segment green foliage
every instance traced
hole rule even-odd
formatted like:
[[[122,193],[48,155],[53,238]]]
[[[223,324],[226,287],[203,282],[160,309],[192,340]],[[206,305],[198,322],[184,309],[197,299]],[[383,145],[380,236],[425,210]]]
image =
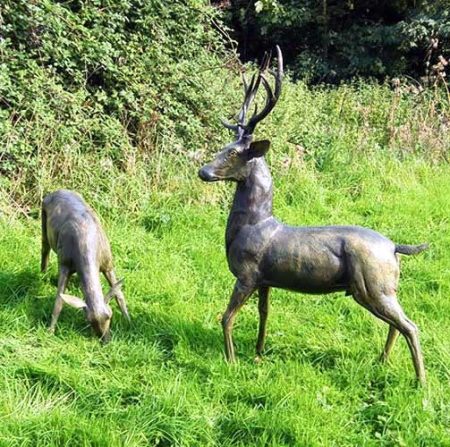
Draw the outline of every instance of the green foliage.
[[[297,77],[305,78],[311,82],[335,82],[356,76],[368,76],[380,79],[402,75],[423,76],[425,72],[425,60],[432,37],[440,40],[433,56],[434,64],[438,55],[450,56],[450,17],[448,0],[414,2],[402,1],[351,1],[341,2],[326,0],[321,1],[301,0],[233,0],[229,9],[229,21],[233,24],[241,52],[246,60],[261,56],[261,50],[271,48],[278,43],[285,52],[289,65]]]

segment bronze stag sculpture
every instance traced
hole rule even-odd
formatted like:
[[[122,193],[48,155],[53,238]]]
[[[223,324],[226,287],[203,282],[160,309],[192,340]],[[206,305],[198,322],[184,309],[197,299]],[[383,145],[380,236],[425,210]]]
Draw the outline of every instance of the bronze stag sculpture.
[[[104,343],[110,340],[110,324],[112,316],[112,310],[108,302],[114,295],[124,316],[129,320],[129,316],[124,295],[120,289],[121,281],[117,281],[113,266],[112,254],[108,240],[96,213],[86,203],[79,194],[66,190],[59,190],[46,196],[42,204],[42,248],[41,271],[46,272],[51,248],[58,256],[59,275],[57,293],[49,331],[54,332],[64,302],[76,308],[84,310],[87,319],[96,333]],[[74,272],[78,273],[85,300],[64,293],[70,277]],[[99,274],[100,270],[112,288],[104,297],[102,290]]]
[[[270,172],[264,158],[271,143],[266,140],[253,142],[253,133],[256,125],[270,113],[280,97],[283,73],[282,53],[277,46],[278,70],[270,71],[275,80],[273,90],[265,76],[271,58],[266,56],[258,74],[253,76],[249,84],[244,81],[244,100],[235,125],[224,122],[225,127],[235,132],[236,139],[221,150],[214,159],[199,170],[199,177],[206,182],[229,180],[238,182],[226,229],[226,252],[229,268],[237,279],[227,308],[222,319],[226,357],[232,363],[235,359],[232,332],[233,323],[237,313],[252,293],[259,290],[259,331],[256,347],[257,357],[263,352],[268,312],[269,291],[271,286],[306,293],[330,293],[342,290],[377,317],[389,324],[389,332],[381,359],[387,360],[399,332],[405,337],[411,352],[417,378],[421,384],[425,383],[425,373],[417,327],[405,314],[396,297],[399,274],[399,253],[409,255],[419,253],[427,248],[427,244],[415,246],[396,244],[382,235],[370,229],[354,226],[295,227],[282,224],[272,214],[273,185]],[[267,96],[264,108],[258,113],[257,109],[246,122],[246,116],[261,83]]]

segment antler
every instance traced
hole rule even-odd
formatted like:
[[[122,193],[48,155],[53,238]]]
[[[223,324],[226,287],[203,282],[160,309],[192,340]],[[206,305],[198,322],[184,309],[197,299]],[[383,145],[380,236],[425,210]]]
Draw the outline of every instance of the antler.
[[[245,124],[245,119],[247,111],[253,100],[259,86],[260,82],[260,76],[256,77],[255,73],[251,79],[250,84],[248,84],[244,74],[242,78],[244,89],[244,101],[239,112],[237,119],[237,125],[231,124],[221,119],[222,124],[228,129],[236,132],[237,136],[241,136],[246,127]],[[264,60],[266,59],[267,55],[265,55]]]
[[[244,136],[244,134],[252,134],[256,125],[269,114],[276,104],[281,93],[281,88],[283,73],[283,60],[281,51],[278,45],[276,46],[278,62],[278,68],[277,73],[269,69],[269,73],[275,77],[275,87],[273,92],[269,83],[264,75],[270,64],[271,54],[265,54],[257,76],[253,75],[249,85],[243,75],[244,95],[244,101],[237,118],[237,124],[234,125],[222,120],[222,124],[227,128],[236,132],[238,138]],[[265,105],[262,111],[258,113],[256,105],[254,113],[245,125],[246,114],[256,95],[261,82],[267,94]]]

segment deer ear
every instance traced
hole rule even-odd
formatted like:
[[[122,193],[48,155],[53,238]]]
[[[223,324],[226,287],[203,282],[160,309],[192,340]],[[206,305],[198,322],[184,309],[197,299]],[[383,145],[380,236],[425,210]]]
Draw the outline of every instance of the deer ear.
[[[113,296],[117,296],[118,291],[119,292],[124,281],[124,279],[121,279],[113,285],[104,298],[106,303],[110,303],[109,302]]]
[[[86,302],[81,299],[75,296],[63,294],[60,295],[64,302],[69,305],[78,309],[81,309],[86,307]]]
[[[252,142],[249,147],[247,151],[247,156],[249,160],[253,158],[261,157],[265,155],[269,149],[270,145],[270,141],[268,140],[262,140],[260,141]]]

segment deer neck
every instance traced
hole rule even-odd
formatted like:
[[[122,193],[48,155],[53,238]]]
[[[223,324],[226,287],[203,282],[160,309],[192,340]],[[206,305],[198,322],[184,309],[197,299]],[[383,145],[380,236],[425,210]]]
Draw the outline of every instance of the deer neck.
[[[267,165],[263,157],[256,158],[249,162],[250,166],[250,172],[245,180],[238,182],[236,189],[232,206],[228,221],[226,235],[226,244],[228,248],[242,227],[246,225],[255,225],[271,217],[273,212],[272,204],[273,196],[273,192],[272,179]]]
[[[87,307],[96,314],[103,314],[105,311],[105,303],[99,275],[99,271],[95,262],[86,260],[82,269],[79,269],[78,274],[80,279],[80,283],[86,303]]]

